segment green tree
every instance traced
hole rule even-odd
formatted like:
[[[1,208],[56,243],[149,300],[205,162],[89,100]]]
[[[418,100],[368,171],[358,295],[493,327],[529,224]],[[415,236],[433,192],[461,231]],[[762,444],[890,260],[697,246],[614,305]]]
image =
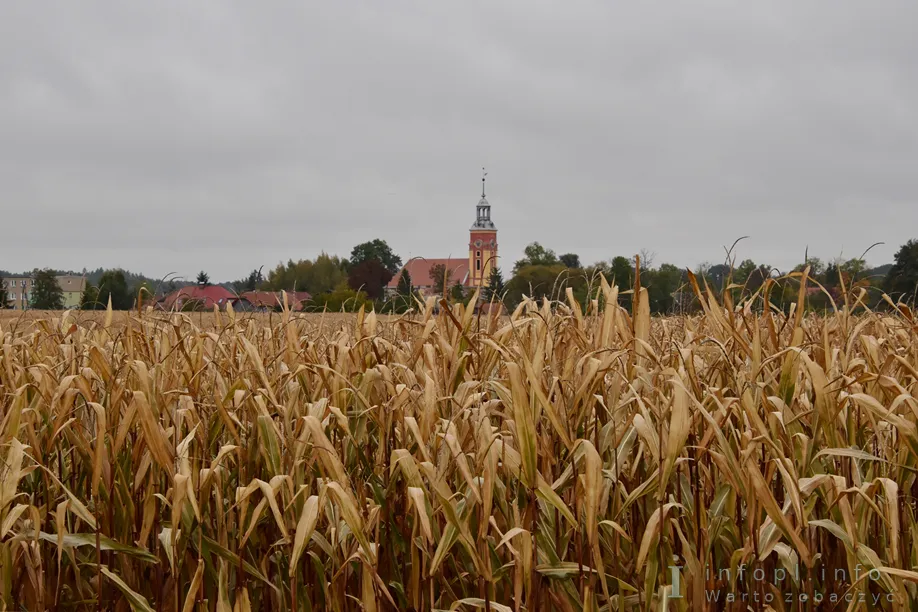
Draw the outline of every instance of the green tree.
[[[581,261],[580,263],[579,255],[572,253],[568,253],[562,255],[558,258],[560,262],[568,268],[574,269],[578,269],[582,268]]]
[[[450,295],[451,299],[455,302],[460,302],[464,301],[466,296],[464,287],[458,281],[450,288]]]
[[[505,285],[501,271],[496,265],[491,270],[488,283],[483,292],[483,296],[486,301],[496,300],[497,301],[501,300],[505,291]]]
[[[615,256],[610,263],[609,272],[612,274],[608,281],[617,285],[621,291],[627,290],[632,288],[634,284],[634,275],[635,273],[633,264],[631,260],[622,256]]]
[[[365,292],[352,290],[344,281],[334,291],[325,293],[313,299],[313,306],[311,310],[335,312],[357,312],[362,305],[366,310],[373,308],[373,301],[371,301]]]
[[[737,284],[741,284],[745,283],[756,268],[756,265],[750,258],[742,261],[740,265],[733,270],[733,282]]]
[[[58,310],[63,309],[64,303],[63,291],[57,281],[55,271],[50,269],[35,270],[33,274],[32,292],[30,299],[30,307],[34,309],[45,310]]]
[[[374,259],[382,264],[390,273],[390,279],[397,273],[402,266],[402,261],[400,257],[394,253],[387,243],[381,239],[374,239],[374,240],[356,245],[352,250],[349,262],[351,266],[355,266],[368,260]]]
[[[514,264],[513,272],[515,276],[522,268],[529,266],[552,266],[557,265],[559,261],[554,251],[544,247],[538,242],[533,242],[524,248],[524,257]]]
[[[676,304],[675,295],[680,289],[683,283],[683,270],[675,265],[663,263],[658,268],[646,271],[642,271],[641,282],[647,289],[651,312],[658,314],[667,314],[672,313]]]
[[[331,256],[323,252],[314,261],[302,289],[315,295],[320,293],[332,291],[347,279],[347,261],[335,256]]]
[[[447,294],[447,290],[450,285],[451,273],[444,264],[433,264],[429,270],[429,277],[432,282],[434,292],[441,296],[445,297]]]
[[[399,279],[397,287],[397,293],[402,296],[410,296],[413,291],[412,281],[409,272],[407,268],[402,270]]]
[[[99,290],[95,285],[87,283],[81,296],[80,309],[85,310],[98,310],[104,308],[99,301]]]
[[[98,286],[98,297],[97,302],[101,304],[101,308],[107,308],[108,302],[110,297],[113,310],[130,310],[133,304],[133,297],[128,287],[127,281],[123,269],[107,270],[100,279]]]
[[[915,302],[918,291],[918,239],[912,239],[900,247],[896,254],[893,266],[889,271],[886,278],[886,292],[895,300],[901,300],[911,303]]]
[[[748,291],[758,291],[772,275],[772,268],[769,266],[760,264],[749,276],[746,285]]]
[[[0,281],[0,309],[7,309],[11,307],[11,305],[8,292],[4,282]]]
[[[802,272],[806,266],[810,267],[809,277],[813,278],[819,278],[825,273],[826,267],[824,263],[821,259],[814,257],[807,257],[805,262],[794,267],[793,271],[798,272]]]
[[[351,266],[348,273],[348,284],[350,288],[356,291],[363,291],[372,299],[380,299],[383,295],[384,289],[393,276],[383,265],[379,260],[373,259],[368,259]]]
[[[856,281],[867,268],[865,260],[858,258],[853,258],[846,261],[838,267],[845,274],[846,284],[849,284]]]
[[[296,283],[293,277],[297,266],[301,266],[305,265],[312,266],[312,262],[308,260],[295,263],[290,259],[286,264],[280,263],[272,270],[269,271],[264,287],[270,291],[291,290],[295,283],[299,287],[303,287],[303,283]]]
[[[285,264],[280,264],[273,270],[269,272],[267,280],[263,284],[264,289],[275,291],[306,291],[315,296],[323,293],[330,292],[347,279],[346,261],[335,256],[331,256],[323,252],[314,260],[300,260],[296,262],[290,260]]]
[[[632,295],[623,293],[633,289],[635,277],[635,271],[632,259],[621,256],[616,256],[611,261],[607,270],[608,275],[607,279],[610,284],[618,285],[619,291],[619,304],[626,309],[631,309]]]
[[[259,287],[265,280],[262,274],[261,268],[257,269],[253,269],[248,276],[233,282],[233,286],[238,294],[257,290]]]
[[[205,287],[210,286],[211,284],[208,273],[207,275],[202,269],[197,276],[196,283],[198,286]]]
[[[397,295],[393,301],[391,307],[398,313],[403,313],[410,309],[414,304],[414,297],[415,293],[410,275],[407,268],[403,268],[400,274],[396,291]]]
[[[705,275],[707,281],[710,288],[719,295],[727,285],[727,280],[731,271],[729,266],[725,264],[717,264],[707,268]]]
[[[561,264],[557,263],[551,266],[544,266],[540,265],[526,266],[519,270],[506,285],[506,300],[510,305],[517,304],[521,301],[524,295],[538,301],[546,297],[550,299],[564,299],[566,288],[571,287],[575,293],[581,293],[586,283],[583,271],[573,272]]]
[[[140,304],[146,305],[155,301],[156,290],[151,282],[145,280],[135,284],[130,290],[129,293],[131,297],[132,305],[137,304],[137,300],[140,300]]]
[[[824,277],[824,286],[832,288],[840,286],[840,278],[841,278],[839,266],[835,262],[831,262],[827,265]]]

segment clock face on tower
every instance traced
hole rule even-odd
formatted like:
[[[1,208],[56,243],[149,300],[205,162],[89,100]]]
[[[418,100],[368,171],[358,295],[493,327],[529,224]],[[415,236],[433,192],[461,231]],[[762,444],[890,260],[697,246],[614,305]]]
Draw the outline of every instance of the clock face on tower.
[[[482,243],[481,239],[479,239],[475,241],[475,246],[479,248],[481,247]]]

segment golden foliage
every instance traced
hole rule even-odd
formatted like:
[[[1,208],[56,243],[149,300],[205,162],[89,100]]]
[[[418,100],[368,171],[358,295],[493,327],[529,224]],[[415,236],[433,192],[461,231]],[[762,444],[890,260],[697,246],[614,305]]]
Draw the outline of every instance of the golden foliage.
[[[851,316],[846,306],[828,317],[755,310],[756,300],[728,307],[705,295],[702,316],[651,319],[644,289],[637,285],[636,315],[615,306],[619,289],[603,283],[593,302],[524,303],[509,317],[481,317],[461,306],[402,317],[293,315],[254,316],[138,313],[78,320],[74,313],[0,322],[0,598],[3,609],[226,610],[657,610],[744,609],[771,596],[775,610],[815,606],[814,597],[868,598],[874,609],[898,610],[918,595],[918,513],[915,501],[918,446],[918,327],[906,311]]]

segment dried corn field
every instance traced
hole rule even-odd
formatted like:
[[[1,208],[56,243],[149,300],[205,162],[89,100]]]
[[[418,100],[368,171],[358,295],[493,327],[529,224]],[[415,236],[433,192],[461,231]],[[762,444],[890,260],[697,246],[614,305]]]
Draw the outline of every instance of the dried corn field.
[[[758,311],[761,295],[736,306],[706,295],[703,315],[650,319],[642,289],[634,313],[572,301],[525,303],[509,317],[489,319],[458,307],[383,320],[370,313],[346,317],[278,315],[268,319],[213,312],[204,327],[196,315],[133,314],[77,320],[76,313],[60,313],[17,325],[1,320],[0,599],[9,610],[590,610],[901,609],[918,594],[918,512],[915,501],[918,448],[918,324],[907,309],[851,315],[846,304],[827,316]],[[602,283],[601,302],[615,305],[617,289]]]

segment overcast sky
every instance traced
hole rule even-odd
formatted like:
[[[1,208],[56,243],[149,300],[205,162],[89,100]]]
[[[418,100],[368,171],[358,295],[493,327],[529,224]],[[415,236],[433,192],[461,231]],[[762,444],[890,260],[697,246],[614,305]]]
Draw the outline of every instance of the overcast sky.
[[[480,190],[481,166],[488,168],[488,193],[506,271],[528,242],[538,241],[560,253],[574,251],[587,263],[648,249],[662,262],[688,266],[724,260],[724,247],[743,235],[738,255],[786,269],[802,260],[805,249],[824,258],[855,257],[874,242],[885,241],[866,258],[874,265],[891,261],[899,245],[918,234],[918,7],[914,0],[616,2],[508,0],[421,1],[121,2],[3,2],[0,14],[0,269],[123,267],[157,277],[171,272],[191,278],[202,268],[216,281],[240,278],[253,268],[329,252],[347,256],[354,244],[381,236],[403,257],[464,256]]]

